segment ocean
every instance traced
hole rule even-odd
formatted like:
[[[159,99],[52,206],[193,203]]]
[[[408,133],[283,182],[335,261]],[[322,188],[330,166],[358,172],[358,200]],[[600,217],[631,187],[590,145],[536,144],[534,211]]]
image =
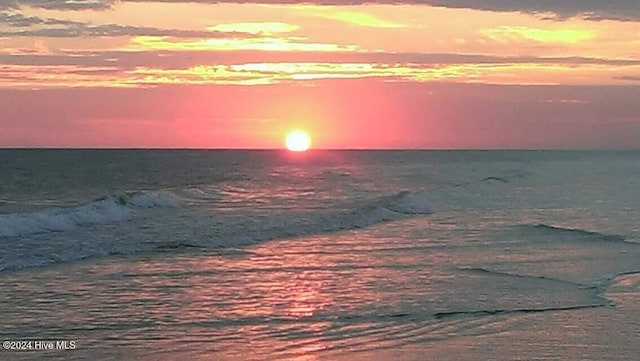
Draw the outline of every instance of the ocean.
[[[195,150],[4,150],[0,150],[0,333],[3,343],[1,360],[573,360],[640,360],[640,151],[313,151],[294,153],[283,151]]]

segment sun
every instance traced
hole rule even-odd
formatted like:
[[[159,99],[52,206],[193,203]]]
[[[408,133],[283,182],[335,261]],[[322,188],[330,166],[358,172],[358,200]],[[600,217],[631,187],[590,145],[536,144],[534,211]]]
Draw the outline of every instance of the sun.
[[[307,151],[311,144],[311,140],[307,132],[303,130],[295,130],[288,133],[285,140],[287,149],[290,151],[300,152]]]

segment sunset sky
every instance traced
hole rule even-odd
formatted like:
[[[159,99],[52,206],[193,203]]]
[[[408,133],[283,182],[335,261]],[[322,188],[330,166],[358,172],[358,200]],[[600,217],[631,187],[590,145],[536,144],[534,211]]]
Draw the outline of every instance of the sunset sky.
[[[293,1],[137,0],[0,0],[0,147],[165,147],[210,148],[282,148],[286,131],[300,127],[311,133],[314,148],[640,148],[640,1],[636,0],[400,0],[396,1],[320,0],[302,3]]]

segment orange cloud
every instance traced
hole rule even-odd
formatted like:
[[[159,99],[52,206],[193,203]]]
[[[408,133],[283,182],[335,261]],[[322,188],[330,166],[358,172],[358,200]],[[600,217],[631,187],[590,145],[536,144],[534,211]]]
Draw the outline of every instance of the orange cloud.
[[[215,50],[222,51],[245,50],[280,51],[324,51],[329,52],[350,51],[357,50],[356,46],[341,46],[336,44],[324,43],[305,42],[298,38],[282,38],[272,37],[213,39],[183,39],[167,37],[143,36],[132,38],[130,48],[137,50],[177,50],[181,51],[188,50]]]
[[[507,43],[516,40],[521,40],[525,39],[543,43],[559,43],[576,44],[594,38],[595,34],[590,30],[564,28],[554,29],[547,29],[533,28],[521,26],[500,26],[500,27],[488,29],[482,29],[480,32],[492,39],[499,42]]]
[[[602,64],[540,63],[476,63],[443,65],[435,64],[344,63],[292,62],[279,62],[275,63],[254,63],[203,65],[184,68],[168,68],[140,66],[128,70],[115,67],[85,67],[66,65],[50,66],[0,65],[0,87],[19,88],[72,87],[124,87],[155,86],[168,84],[259,85],[331,79],[354,79],[373,78],[384,79],[388,81],[421,82],[443,81],[463,83],[514,84],[623,84],[628,81],[625,75],[640,69],[638,65],[618,66],[613,72],[610,65]]]
[[[242,22],[240,23],[224,23],[208,27],[207,29],[211,31],[224,32],[234,32],[267,35],[272,35],[280,33],[289,33],[294,31],[299,28],[299,26],[281,22]]]

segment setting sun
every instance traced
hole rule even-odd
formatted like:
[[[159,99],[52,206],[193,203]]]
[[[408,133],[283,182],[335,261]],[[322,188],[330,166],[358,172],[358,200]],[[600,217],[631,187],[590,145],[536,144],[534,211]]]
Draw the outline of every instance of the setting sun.
[[[311,142],[309,135],[305,131],[301,130],[296,130],[287,134],[286,139],[286,146],[289,151],[297,151],[295,152],[305,151],[309,149]]]

